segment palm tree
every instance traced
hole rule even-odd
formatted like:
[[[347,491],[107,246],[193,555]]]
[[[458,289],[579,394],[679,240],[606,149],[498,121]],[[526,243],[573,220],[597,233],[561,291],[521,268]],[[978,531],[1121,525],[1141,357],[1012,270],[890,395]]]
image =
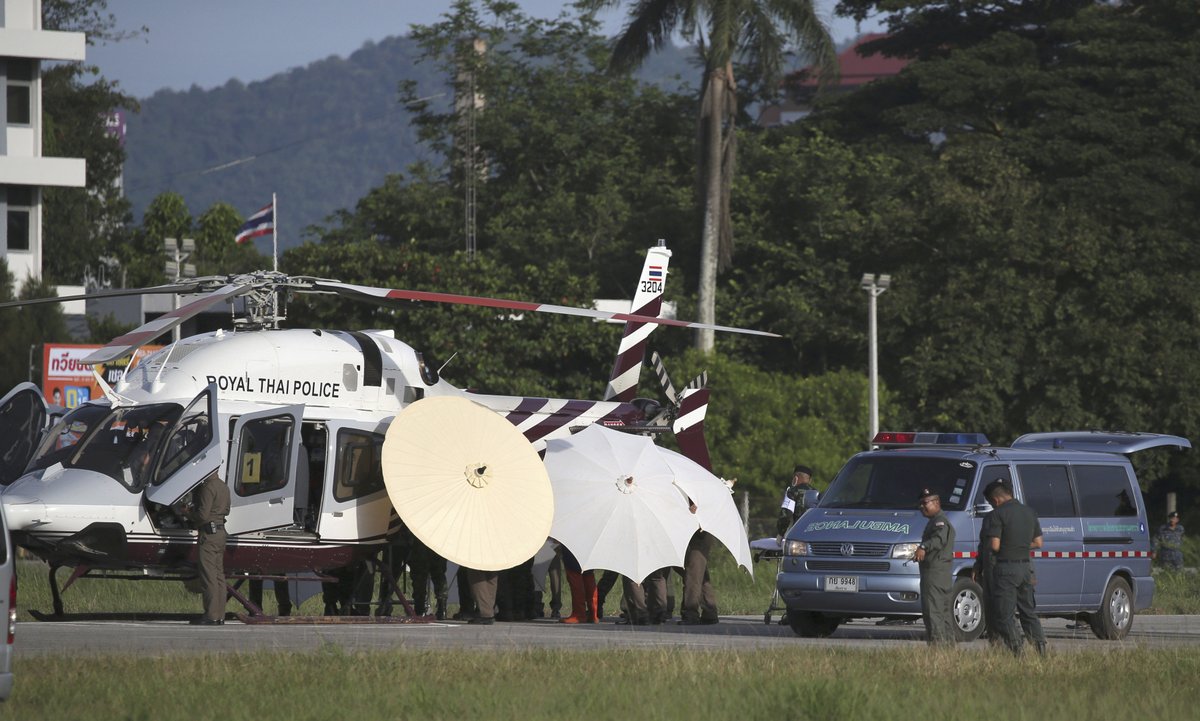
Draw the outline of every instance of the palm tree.
[[[732,231],[729,202],[736,157],[735,123],[738,106],[733,60],[745,61],[753,77],[767,88],[778,88],[787,47],[799,48],[810,57],[824,82],[836,74],[837,63],[834,43],[814,7],[814,0],[632,0],[627,23],[614,42],[610,67],[624,72],[638,66],[647,56],[664,45],[676,31],[697,42],[704,65],[698,126],[699,182],[704,204],[700,268],[698,322],[715,323],[716,274],[730,265],[732,256]],[[705,352],[713,350],[713,331],[697,331],[696,347]],[[584,0],[583,5],[592,11],[618,5],[622,0]]]

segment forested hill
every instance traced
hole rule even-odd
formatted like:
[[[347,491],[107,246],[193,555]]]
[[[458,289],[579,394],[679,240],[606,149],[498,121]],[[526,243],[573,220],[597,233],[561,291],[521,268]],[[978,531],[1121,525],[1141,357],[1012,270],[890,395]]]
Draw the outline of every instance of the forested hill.
[[[278,195],[281,250],[301,243],[305,226],[319,222],[338,209],[348,208],[391,173],[403,173],[415,160],[437,160],[429,150],[419,144],[407,111],[398,104],[399,82],[415,79],[421,97],[441,94],[441,102],[450,102],[447,85],[432,63],[417,63],[418,49],[408,37],[389,37],[377,43],[368,43],[347,58],[333,56],[248,85],[234,79],[212,90],[160,91],[141,101],[141,113],[130,115],[127,123],[125,186],[136,217],[157,194],[168,191],[180,193],[196,216],[219,200],[229,202],[245,216],[269,202],[272,191]],[[687,79],[693,74],[686,49],[671,49],[659,54],[640,74],[650,82],[674,83],[677,76]]]

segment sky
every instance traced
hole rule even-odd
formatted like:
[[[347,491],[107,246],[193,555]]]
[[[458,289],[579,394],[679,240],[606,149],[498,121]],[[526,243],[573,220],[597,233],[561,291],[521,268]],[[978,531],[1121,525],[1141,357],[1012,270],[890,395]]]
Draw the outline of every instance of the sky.
[[[196,84],[204,90],[220,86],[232,78],[248,83],[334,55],[347,57],[369,40],[378,41],[389,36],[405,34],[411,24],[433,24],[452,5],[449,0],[299,0],[108,0],[108,10],[116,17],[119,29],[134,30],[146,25],[148,33],[117,43],[88,47],[86,61],[99,67],[104,78],[117,81],[124,91],[140,99],[160,89],[185,90]],[[555,17],[563,11],[563,0],[516,0],[523,10],[534,17]],[[621,27],[628,1],[601,17],[609,34],[615,34]],[[830,26],[834,40],[840,42],[858,34],[852,21],[838,20]],[[824,19],[831,20],[835,0],[816,0]],[[877,30],[877,24],[863,26],[862,32]],[[338,8],[337,17],[331,17],[331,8]]]

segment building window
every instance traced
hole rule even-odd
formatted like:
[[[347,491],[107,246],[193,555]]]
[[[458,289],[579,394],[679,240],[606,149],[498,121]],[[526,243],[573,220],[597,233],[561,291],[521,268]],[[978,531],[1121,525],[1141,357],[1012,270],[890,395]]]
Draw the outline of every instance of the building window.
[[[11,185],[6,187],[7,205],[7,251],[26,251],[30,250],[32,208],[32,188],[28,186],[15,186]]]
[[[32,96],[33,64],[30,60],[16,59],[9,59],[6,63],[6,71],[7,79],[6,92],[7,124],[30,125],[32,114]]]

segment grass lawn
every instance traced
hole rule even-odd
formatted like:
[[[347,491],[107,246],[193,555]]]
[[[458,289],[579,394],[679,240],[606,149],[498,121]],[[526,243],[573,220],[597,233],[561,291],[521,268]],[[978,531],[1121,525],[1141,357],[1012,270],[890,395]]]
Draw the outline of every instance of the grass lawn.
[[[24,721],[71,719],[120,719],[258,721],[277,719],[621,719],[765,719],[979,719],[1046,721],[1050,719],[1173,718],[1194,704],[1195,679],[1200,675],[1200,649],[1125,649],[1097,645],[1098,652],[1052,652],[1048,659],[1010,657],[1006,652],[919,649],[855,650],[803,647],[792,650],[682,653],[673,649],[572,652],[557,650],[343,652],[329,647],[308,654],[278,653],[152,658],[40,658],[17,661],[17,687],[0,714]]]

